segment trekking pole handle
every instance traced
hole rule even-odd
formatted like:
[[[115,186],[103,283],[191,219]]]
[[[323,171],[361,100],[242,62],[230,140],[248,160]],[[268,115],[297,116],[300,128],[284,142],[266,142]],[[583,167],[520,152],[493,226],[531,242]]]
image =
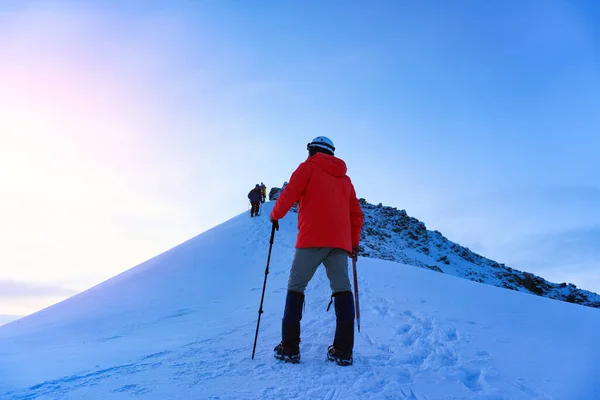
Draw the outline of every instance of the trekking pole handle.
[[[274,242],[275,229],[275,225],[273,223],[272,228],[270,239],[270,242],[268,242],[272,245]]]

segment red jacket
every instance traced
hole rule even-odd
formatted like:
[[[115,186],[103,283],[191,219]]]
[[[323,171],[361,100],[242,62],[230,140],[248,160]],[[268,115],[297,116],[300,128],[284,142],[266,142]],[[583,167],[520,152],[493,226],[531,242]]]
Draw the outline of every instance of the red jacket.
[[[296,202],[299,202],[298,233],[296,248],[325,247],[340,248],[351,252],[353,247],[358,246],[363,222],[363,215],[352,184],[350,178],[346,176],[347,167],[343,160],[321,153],[317,153],[301,164],[292,175],[288,183],[280,195],[270,215],[272,220],[281,220]]]

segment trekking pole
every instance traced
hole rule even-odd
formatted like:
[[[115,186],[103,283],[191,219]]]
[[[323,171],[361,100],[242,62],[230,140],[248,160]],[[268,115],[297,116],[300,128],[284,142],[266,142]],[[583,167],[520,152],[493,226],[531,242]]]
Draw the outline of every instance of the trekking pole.
[[[258,318],[256,331],[253,349],[252,356],[252,361],[254,358],[255,352],[258,335],[261,316],[263,312],[263,305],[265,290],[266,289],[267,277],[269,273],[269,267],[271,255],[271,252],[274,240],[275,228],[276,228],[274,223],[273,225],[270,239],[270,243],[267,262],[266,267],[264,281],[262,293],[260,305],[258,312]]]
[[[354,292],[356,311],[356,316],[358,332],[360,332],[360,315],[359,298],[358,289],[357,268],[356,266],[357,262],[357,255],[353,255],[352,260],[353,269],[354,285]]]

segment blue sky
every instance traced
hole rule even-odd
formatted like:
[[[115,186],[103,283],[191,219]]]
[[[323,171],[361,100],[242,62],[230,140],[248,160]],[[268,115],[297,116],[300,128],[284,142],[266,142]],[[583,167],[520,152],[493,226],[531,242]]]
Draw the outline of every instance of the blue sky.
[[[510,1],[425,1],[231,2],[227,1],[17,2],[0,0],[0,109],[1,209],[8,229],[2,234],[0,286],[27,291],[0,313],[26,313],[110,277],[247,209],[246,194],[257,181],[279,186],[306,156],[305,144],[317,135],[330,136],[348,167],[360,198],[401,208],[452,239],[498,261],[557,280],[600,291],[600,253],[594,244],[600,242],[600,113],[600,4],[594,1],[538,0]],[[41,288],[39,299],[30,293],[34,287]]]

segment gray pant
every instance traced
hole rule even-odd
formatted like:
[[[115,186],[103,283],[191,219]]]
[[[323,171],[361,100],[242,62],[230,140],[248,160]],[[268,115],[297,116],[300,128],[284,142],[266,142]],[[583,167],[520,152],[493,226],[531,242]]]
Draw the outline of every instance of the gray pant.
[[[288,291],[294,291],[304,293],[307,284],[311,280],[320,264],[323,263],[330,282],[332,293],[351,291],[350,281],[348,275],[348,252],[344,249],[321,247],[323,248],[300,248],[296,250],[290,273],[288,284]]]

